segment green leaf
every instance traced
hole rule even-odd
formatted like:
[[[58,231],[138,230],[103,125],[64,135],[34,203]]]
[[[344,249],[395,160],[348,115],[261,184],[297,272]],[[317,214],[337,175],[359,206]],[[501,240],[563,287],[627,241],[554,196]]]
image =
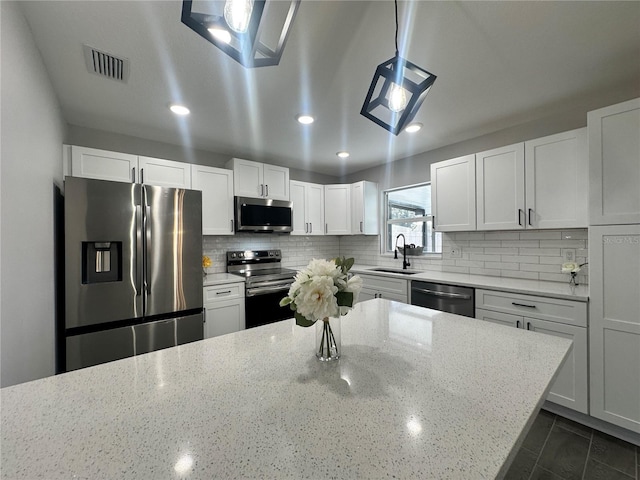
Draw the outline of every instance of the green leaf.
[[[336,297],[338,306],[342,306],[351,307],[353,306],[353,294],[354,293],[350,292],[341,291],[336,293]]]
[[[346,268],[345,273],[349,271],[351,269],[355,262],[355,259],[353,258],[347,258],[349,259],[344,259],[343,264],[345,268]]]
[[[280,307],[283,307],[290,304],[292,301],[293,300],[289,297],[285,297],[281,299],[279,303]]]
[[[295,317],[297,326],[308,327],[314,325],[315,321],[311,321],[297,312],[295,312]]]

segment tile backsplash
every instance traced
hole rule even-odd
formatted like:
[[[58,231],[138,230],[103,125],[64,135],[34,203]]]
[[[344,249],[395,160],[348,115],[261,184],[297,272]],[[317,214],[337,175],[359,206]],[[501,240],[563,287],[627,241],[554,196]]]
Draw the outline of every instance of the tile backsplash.
[[[583,229],[520,231],[471,232],[443,233],[443,258],[409,257],[412,269],[462,273],[550,281],[569,282],[569,275],[561,273],[561,266],[564,261],[563,249],[575,249],[577,263],[588,262],[587,228]],[[224,272],[226,268],[226,251],[241,249],[281,249],[283,253],[283,265],[289,267],[305,265],[311,258],[332,258],[338,256],[354,257],[358,264],[375,265],[397,268],[403,267],[401,257],[395,261],[391,255],[380,255],[379,236],[300,236],[253,234],[243,234],[234,236],[205,236],[203,242],[204,254],[209,255],[213,263],[212,272]],[[576,279],[581,284],[588,284],[588,266],[584,266]],[[452,250],[457,250],[460,256],[454,258],[451,254]]]

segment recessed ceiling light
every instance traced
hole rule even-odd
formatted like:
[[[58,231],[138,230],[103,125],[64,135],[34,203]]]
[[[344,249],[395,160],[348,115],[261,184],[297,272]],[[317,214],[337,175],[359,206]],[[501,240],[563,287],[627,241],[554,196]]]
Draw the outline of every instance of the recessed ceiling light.
[[[226,30],[222,28],[217,27],[213,27],[208,29],[209,32],[212,36],[221,41],[228,44],[231,40],[231,33]]]
[[[187,107],[181,105],[173,104],[169,107],[174,114],[179,115],[187,115],[191,112],[190,111]]]
[[[302,124],[310,124],[314,122],[315,121],[314,116],[301,114],[296,117],[297,121]]]
[[[413,123],[409,125],[405,128],[406,133],[407,132],[412,133],[419,131],[422,127],[423,125],[420,123]]]
[[[344,151],[341,151],[336,153],[336,155],[340,158],[344,159],[349,157],[350,156],[349,152]]]

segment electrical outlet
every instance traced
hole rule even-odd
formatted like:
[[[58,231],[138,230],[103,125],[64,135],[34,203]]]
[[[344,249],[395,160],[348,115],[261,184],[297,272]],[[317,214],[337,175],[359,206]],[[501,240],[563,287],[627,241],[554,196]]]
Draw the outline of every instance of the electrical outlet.
[[[562,255],[563,257],[565,262],[575,262],[576,256],[576,250],[574,249],[562,249]]]
[[[461,258],[462,254],[461,249],[458,247],[452,247],[450,250],[450,257],[453,258]]]

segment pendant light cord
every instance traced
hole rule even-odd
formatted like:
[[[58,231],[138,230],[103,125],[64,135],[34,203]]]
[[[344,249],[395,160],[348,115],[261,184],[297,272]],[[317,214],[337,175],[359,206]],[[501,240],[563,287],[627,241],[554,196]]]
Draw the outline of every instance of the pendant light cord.
[[[398,47],[398,2],[399,1],[395,0],[395,28],[396,26],[395,35],[395,42],[396,56],[400,55],[399,54]]]

